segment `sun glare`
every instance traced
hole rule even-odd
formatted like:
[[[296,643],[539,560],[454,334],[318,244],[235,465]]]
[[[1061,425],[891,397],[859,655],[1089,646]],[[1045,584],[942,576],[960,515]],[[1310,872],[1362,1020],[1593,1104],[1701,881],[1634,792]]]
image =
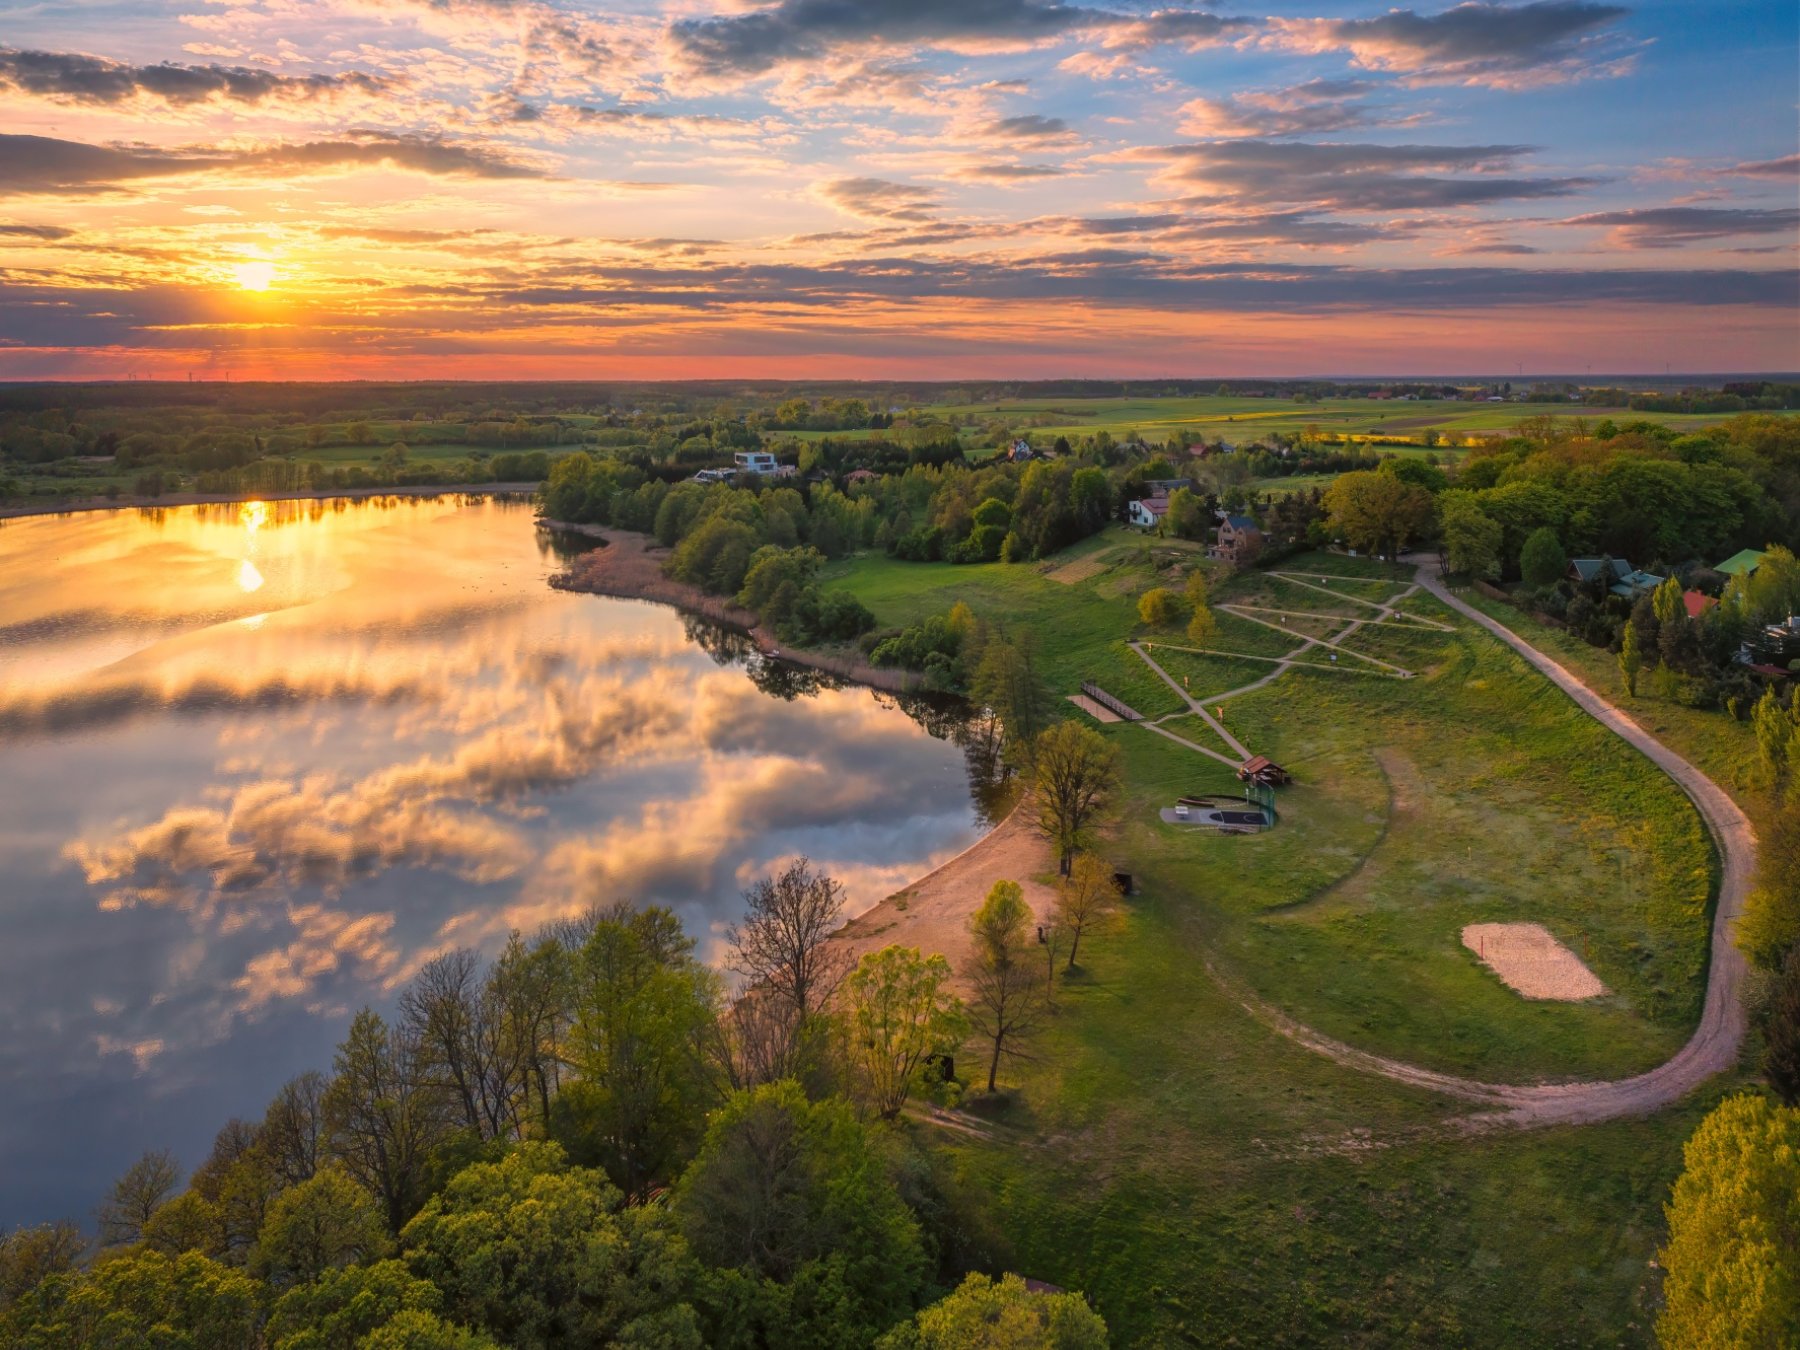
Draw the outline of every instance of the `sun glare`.
[[[238,285],[245,290],[260,292],[268,291],[275,277],[275,264],[265,261],[247,261],[233,264],[231,269]]]

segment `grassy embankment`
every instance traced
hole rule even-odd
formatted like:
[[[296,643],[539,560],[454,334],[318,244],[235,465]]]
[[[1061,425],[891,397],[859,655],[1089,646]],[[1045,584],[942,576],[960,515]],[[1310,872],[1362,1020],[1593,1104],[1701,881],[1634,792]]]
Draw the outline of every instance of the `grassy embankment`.
[[[1458,620],[1450,634],[1368,628],[1354,642],[1423,673],[1409,682],[1297,671],[1227,704],[1227,725],[1250,746],[1293,768],[1302,783],[1280,795],[1281,825],[1257,838],[1223,838],[1161,824],[1156,810],[1182,792],[1232,790],[1229,768],[1137,727],[1107,727],[1127,762],[1126,810],[1111,852],[1141,883],[1119,931],[1096,942],[998,1116],[998,1140],[955,1142],[965,1174],[990,1195],[1023,1270],[1088,1290],[1126,1344],[1646,1344],[1653,1254],[1681,1140],[1724,1083],[1656,1119],[1514,1135],[1469,1135],[1451,1123],[1466,1107],[1335,1065],[1259,1025],[1204,971],[1205,959],[1298,1019],[1359,1047],[1490,1080],[1617,1076],[1670,1055],[1695,1023],[1703,988],[1712,854],[1693,810],[1674,786],[1497,642]],[[1158,578],[1139,547],[1105,535],[1085,546],[1106,568],[1069,586],[1031,568],[922,566],[861,558],[832,570],[887,623],[911,620],[960,600],[1032,633],[1058,693],[1092,677],[1153,716],[1181,709],[1123,644],[1137,632],[1134,596]],[[1483,919],[1537,919],[1585,957],[1613,993],[1588,1005],[1526,1003],[1484,970],[1457,940],[1462,924]],[[1293,585],[1255,576],[1219,585],[1215,599],[1288,600]],[[1334,557],[1291,560],[1285,568],[1378,577],[1380,565]],[[1312,612],[1334,612],[1341,601],[1303,589]],[[1239,662],[1193,656],[1235,683]],[[1209,745],[1194,717],[1167,725]],[[1451,622],[1435,603],[1414,609]]]

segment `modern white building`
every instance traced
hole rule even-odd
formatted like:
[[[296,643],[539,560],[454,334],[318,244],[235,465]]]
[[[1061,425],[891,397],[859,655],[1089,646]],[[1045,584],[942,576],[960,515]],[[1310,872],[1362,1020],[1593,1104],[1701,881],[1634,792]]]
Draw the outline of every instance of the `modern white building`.
[[[778,473],[778,465],[775,457],[772,453],[759,451],[742,451],[734,453],[733,458],[737,471],[772,477]]]

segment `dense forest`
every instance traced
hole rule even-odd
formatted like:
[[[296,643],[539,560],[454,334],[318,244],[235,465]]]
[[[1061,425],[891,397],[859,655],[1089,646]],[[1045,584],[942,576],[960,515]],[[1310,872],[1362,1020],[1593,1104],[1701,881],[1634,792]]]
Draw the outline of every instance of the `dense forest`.
[[[1106,1328],[1081,1297],[976,1272],[1005,1269],[1006,1245],[906,1114],[921,1095],[953,1103],[962,1091],[946,1060],[971,1036],[992,1046],[989,1087],[1044,970],[1024,946],[1018,886],[1001,882],[977,918],[972,1005],[953,995],[946,960],[893,946],[851,962],[827,937],[840,920],[841,887],[800,860],[745,893],[745,918],[727,934],[736,999],[668,910],[615,905],[512,941],[491,963],[460,950],[431,959],[404,990],[392,1021],[366,1009],[355,1018],[328,1074],[306,1073],[282,1087],[260,1120],[228,1122],[183,1189],[171,1155],[148,1153],[115,1183],[101,1212],[98,1254],[71,1223],[17,1231],[0,1239],[0,1342],[23,1347],[138,1346],[477,1350],[493,1346],[836,1347],[1105,1346]]]

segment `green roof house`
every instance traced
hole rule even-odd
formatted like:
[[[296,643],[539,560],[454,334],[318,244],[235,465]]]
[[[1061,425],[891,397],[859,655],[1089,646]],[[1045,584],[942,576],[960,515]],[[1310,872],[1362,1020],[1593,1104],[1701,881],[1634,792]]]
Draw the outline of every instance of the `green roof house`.
[[[1745,549],[1715,566],[1714,570],[1729,575],[1740,575],[1747,576],[1753,574],[1761,564],[1765,555],[1763,551],[1749,549]]]

